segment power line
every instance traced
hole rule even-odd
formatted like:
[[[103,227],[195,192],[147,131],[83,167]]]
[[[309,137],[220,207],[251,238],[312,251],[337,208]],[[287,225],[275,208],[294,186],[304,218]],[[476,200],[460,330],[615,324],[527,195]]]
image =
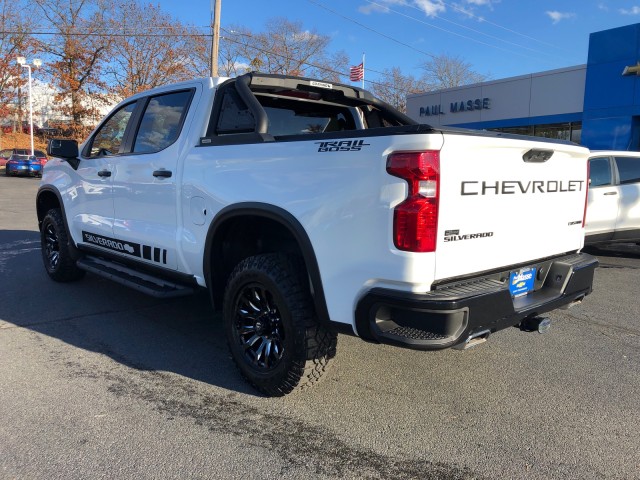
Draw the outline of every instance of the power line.
[[[324,5],[319,3],[314,0],[307,0],[308,2],[313,4],[330,12],[337,16],[356,24],[365,29],[377,34],[394,42],[408,48],[431,58],[435,59],[437,56],[433,54],[416,48],[408,44],[394,38],[388,35],[378,31],[359,22],[351,18],[345,16],[329,8]]]
[[[288,60],[297,60],[293,57],[287,56],[252,45],[247,44],[230,38],[231,37],[224,37],[225,40],[234,43],[239,44],[262,53],[279,57]],[[302,65],[306,65],[317,69],[323,71],[337,75],[340,77],[348,77],[349,74],[336,71],[332,69],[308,62],[302,62]],[[365,79],[365,82],[374,85],[388,87],[400,93],[406,93],[404,94],[415,93],[403,89],[399,89],[392,85]],[[384,73],[369,68],[365,68],[365,70],[377,73],[384,75]],[[252,34],[240,33],[237,35],[253,38]],[[233,33],[223,28],[221,29],[226,32]]]
[[[63,35],[74,37],[87,37],[91,36],[106,37],[211,37],[211,33],[118,33],[114,31],[109,31],[105,28],[97,32],[67,32]],[[251,45],[233,40],[229,36],[224,39],[232,43],[241,44],[248,48],[258,51],[265,54],[279,57],[288,60],[296,60],[296,58],[287,56]],[[60,35],[60,32],[44,30],[21,31],[1,30],[0,35],[12,34],[31,35]],[[350,74],[341,72],[325,67],[308,62],[302,62],[302,65],[306,65],[316,69],[347,78]],[[408,91],[394,87],[385,83],[369,80],[365,78],[365,82],[373,86],[382,86],[389,87],[401,93],[413,93]],[[368,68],[364,70],[382,75],[385,73]],[[250,34],[239,34],[242,35],[252,37]],[[222,30],[232,33],[223,28]],[[429,55],[426,51],[422,53]],[[150,29],[159,27],[149,27]]]
[[[524,55],[498,46],[486,43],[480,40],[460,34],[456,32],[445,29],[436,25],[392,9],[386,5],[382,5],[371,0],[364,0],[369,3],[401,16],[422,24],[438,29],[447,33],[461,37],[483,45],[519,55]],[[519,44],[481,31],[453,21],[438,15],[432,15],[436,18],[440,20],[470,31],[504,43],[540,54],[560,58],[524,45]],[[406,4],[406,6],[422,12],[424,11],[415,5]],[[464,10],[460,10],[469,15],[473,14]]]
[[[66,32],[62,36],[81,37],[211,37],[211,34],[199,33],[158,33],[154,34],[138,33],[121,33],[109,32],[105,33],[93,32]],[[52,31],[10,31],[5,30],[0,31],[0,35],[18,34],[25,35],[62,35],[60,32]]]
[[[68,32],[64,34],[65,36],[80,37],[96,36],[105,37],[111,37],[113,36],[124,37],[211,37],[211,34],[201,33],[166,34],[162,33],[147,34],[145,33],[123,33],[109,32],[104,28],[101,33],[95,32],[91,33],[85,32]],[[59,35],[59,32],[51,31],[16,31],[2,30],[0,34],[48,35]],[[293,57],[287,57],[283,55],[257,47],[249,45],[233,40],[229,37],[225,37],[225,40],[235,43],[244,45],[255,50],[289,60],[297,60]],[[338,75],[342,77],[348,77],[348,74],[340,72],[307,62],[303,62],[303,64],[324,71]],[[377,73],[382,73],[368,68],[367,70]],[[229,31],[223,28],[227,33],[238,33]],[[376,82],[365,80],[369,83],[375,84]],[[242,35],[252,37],[251,35],[244,33]]]
[[[527,58],[531,58],[530,56],[522,53],[510,50],[475,39],[459,33],[451,31],[441,27],[393,10],[387,6],[381,5],[369,0],[365,0],[370,3],[385,9],[399,15],[413,20],[428,26],[445,32],[483,45]],[[336,15],[363,28],[392,41],[434,59],[438,57],[435,54],[421,50],[379,31],[365,25],[352,18],[348,17],[325,6],[314,0],[307,0],[307,1]]]
[[[255,39],[255,35],[245,32],[240,32],[232,30],[228,30],[223,27],[220,29],[231,35],[241,36]],[[318,66],[310,64],[307,62],[303,62],[303,64],[311,66],[318,69],[323,70],[343,76],[348,77],[350,74],[343,74],[325,67]],[[261,50],[260,49],[261,53],[266,53],[283,58],[287,60],[297,60],[293,57],[287,57],[281,54],[272,51],[266,50]],[[231,37],[223,37],[227,40],[233,43],[238,43],[243,45],[249,48],[258,49],[257,47],[243,43],[231,40]],[[382,75],[385,75],[385,73],[366,67],[364,70]]]
[[[479,17],[475,15],[471,12],[467,10],[463,9],[456,5],[448,3],[443,1],[442,3],[447,6],[464,14],[479,21],[481,21],[506,31],[522,37],[539,43],[552,48],[557,49],[558,45],[551,44],[535,38],[518,31],[514,30],[508,28],[498,24],[485,19],[484,17]]]

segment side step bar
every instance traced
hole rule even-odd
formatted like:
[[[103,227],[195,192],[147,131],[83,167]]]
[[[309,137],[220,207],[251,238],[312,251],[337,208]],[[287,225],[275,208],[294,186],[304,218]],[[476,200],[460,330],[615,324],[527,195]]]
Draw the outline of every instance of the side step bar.
[[[190,286],[169,281],[134,270],[117,263],[94,257],[89,256],[81,258],[77,262],[77,267],[97,275],[103,277],[157,298],[169,298],[190,295],[194,293],[194,289]]]

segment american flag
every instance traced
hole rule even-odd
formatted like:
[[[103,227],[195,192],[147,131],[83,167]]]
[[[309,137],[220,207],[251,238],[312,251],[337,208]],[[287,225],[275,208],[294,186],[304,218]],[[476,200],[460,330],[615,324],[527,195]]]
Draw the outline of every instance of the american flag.
[[[350,80],[354,82],[362,80],[364,77],[364,68],[363,63],[360,63],[360,64],[356,66],[352,66],[350,69]]]

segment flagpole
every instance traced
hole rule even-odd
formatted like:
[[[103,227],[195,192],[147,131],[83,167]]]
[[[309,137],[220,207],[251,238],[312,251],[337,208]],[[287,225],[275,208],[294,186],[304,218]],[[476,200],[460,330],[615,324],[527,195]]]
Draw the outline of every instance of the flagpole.
[[[363,51],[362,60],[362,67],[363,65],[362,74],[362,89],[366,88],[365,87],[364,85],[365,79],[364,81],[365,75],[365,54]]]

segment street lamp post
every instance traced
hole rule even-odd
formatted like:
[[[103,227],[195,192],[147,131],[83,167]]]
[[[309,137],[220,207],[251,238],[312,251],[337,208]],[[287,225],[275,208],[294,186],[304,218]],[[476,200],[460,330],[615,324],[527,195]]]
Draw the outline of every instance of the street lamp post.
[[[31,64],[28,64],[25,57],[17,57],[16,59],[17,63],[28,70],[28,89],[29,93],[30,121],[30,131],[31,155],[34,155],[33,123],[33,110],[32,87]],[[38,67],[42,65],[42,61],[39,59],[34,59],[32,63],[34,67]]]

